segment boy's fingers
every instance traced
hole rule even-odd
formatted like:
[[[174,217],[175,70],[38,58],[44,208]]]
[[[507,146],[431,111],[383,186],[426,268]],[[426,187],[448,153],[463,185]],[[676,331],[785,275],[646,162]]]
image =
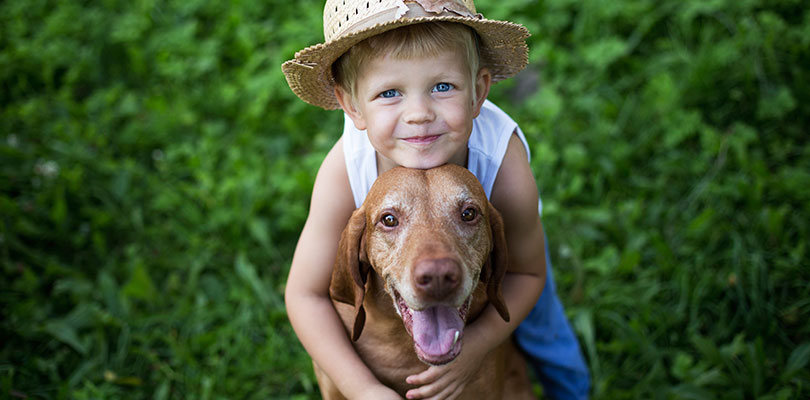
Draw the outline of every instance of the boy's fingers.
[[[437,382],[435,383],[410,390],[406,394],[406,398],[409,399],[450,400],[458,398],[461,391],[461,387],[453,384],[446,386]]]
[[[418,388],[409,390],[406,394],[406,399],[424,399],[430,398],[442,392],[439,389],[438,385],[426,385]],[[441,396],[436,398],[442,398]]]
[[[432,366],[424,371],[416,375],[412,375],[406,378],[406,383],[419,386],[424,385],[431,383],[435,381],[442,375],[438,371],[438,367]]]
[[[426,395],[421,392],[422,387],[418,389],[412,389],[407,392],[406,393],[406,399],[424,399]]]
[[[446,389],[446,385],[442,384],[440,379],[444,374],[444,368],[440,367],[432,366],[426,370],[419,374],[410,376],[406,378],[406,382],[417,387],[408,391],[406,394],[406,399],[426,399],[441,393],[443,389]]]

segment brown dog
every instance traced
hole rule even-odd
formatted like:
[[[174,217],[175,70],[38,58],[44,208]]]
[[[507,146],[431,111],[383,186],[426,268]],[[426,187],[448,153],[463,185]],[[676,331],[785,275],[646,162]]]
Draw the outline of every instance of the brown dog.
[[[410,388],[404,380],[407,376],[424,371],[425,364],[438,365],[452,362],[461,352],[464,325],[477,317],[488,304],[492,304],[505,321],[510,318],[501,293],[501,282],[506,271],[507,253],[501,217],[487,199],[478,179],[463,167],[447,165],[430,170],[396,168],[379,176],[361,207],[354,212],[342,234],[330,288],[331,297],[358,354],[379,380],[402,395]],[[460,398],[491,399],[516,399],[533,398],[523,358],[510,339],[488,355]],[[344,398],[316,364],[315,369],[323,397],[328,400]]]

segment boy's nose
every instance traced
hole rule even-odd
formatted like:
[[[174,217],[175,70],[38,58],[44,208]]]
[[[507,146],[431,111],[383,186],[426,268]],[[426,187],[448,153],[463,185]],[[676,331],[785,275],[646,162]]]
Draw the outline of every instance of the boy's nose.
[[[432,122],[435,118],[435,114],[430,103],[431,100],[420,97],[413,97],[408,100],[404,116],[405,122],[418,124],[421,123]]]

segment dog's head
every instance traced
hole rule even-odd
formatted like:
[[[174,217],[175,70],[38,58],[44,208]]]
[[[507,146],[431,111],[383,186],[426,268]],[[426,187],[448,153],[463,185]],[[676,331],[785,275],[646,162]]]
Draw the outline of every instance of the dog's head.
[[[454,360],[461,350],[460,339],[474,291],[480,281],[486,284],[486,298],[507,322],[510,318],[501,293],[501,283],[507,267],[507,252],[502,220],[499,214],[487,199],[478,179],[464,168],[450,164],[429,170],[395,168],[378,177],[362,206],[354,212],[341,237],[330,289],[333,300],[355,305],[356,313],[352,337],[357,341],[363,328],[365,320],[364,300],[367,280],[372,272],[380,276],[408,332],[413,337],[416,355],[427,364],[439,365]]]

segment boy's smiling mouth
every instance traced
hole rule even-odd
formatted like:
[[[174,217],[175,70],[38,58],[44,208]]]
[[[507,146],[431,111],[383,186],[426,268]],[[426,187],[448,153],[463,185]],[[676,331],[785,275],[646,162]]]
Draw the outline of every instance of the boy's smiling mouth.
[[[442,135],[428,135],[424,136],[413,136],[401,139],[412,144],[429,144],[434,142]]]

